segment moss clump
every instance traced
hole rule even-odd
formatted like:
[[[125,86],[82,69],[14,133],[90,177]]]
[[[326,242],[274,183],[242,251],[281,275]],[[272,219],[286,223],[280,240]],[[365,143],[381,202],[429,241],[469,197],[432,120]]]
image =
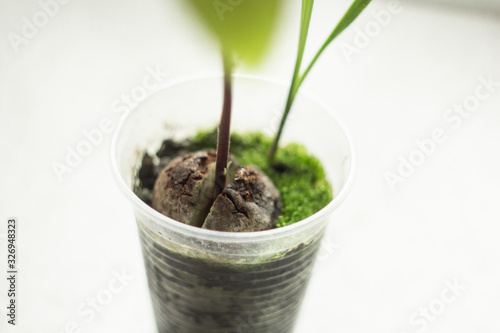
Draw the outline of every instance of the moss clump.
[[[241,165],[256,166],[269,176],[280,192],[282,199],[282,213],[277,223],[277,227],[285,226],[304,219],[320,210],[333,199],[332,189],[320,161],[313,156],[309,155],[306,149],[303,145],[292,143],[280,148],[277,153],[275,162],[271,167],[267,160],[267,152],[272,142],[272,138],[267,137],[260,132],[249,132],[247,133],[233,133],[231,137],[231,144],[230,149]],[[216,146],[217,137],[216,130],[202,130],[189,139],[191,146],[191,150],[212,149]]]

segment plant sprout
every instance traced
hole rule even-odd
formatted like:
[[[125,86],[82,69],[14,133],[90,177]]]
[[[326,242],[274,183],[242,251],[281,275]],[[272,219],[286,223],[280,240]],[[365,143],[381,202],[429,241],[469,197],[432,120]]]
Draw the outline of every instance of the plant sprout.
[[[222,48],[224,68],[224,85],[223,108],[218,133],[215,187],[215,197],[223,191],[226,184],[229,150],[232,95],[232,86],[233,56],[250,64],[256,64],[262,57],[269,43],[271,33],[275,25],[275,19],[283,0],[231,0],[227,2],[200,0],[188,0],[211,30],[218,38]],[[268,153],[269,163],[273,163],[281,136],[296,95],[300,87],[312,68],[323,52],[337,36],[345,30],[359,15],[372,0],[354,0],[344,15],[302,73],[301,71],[303,57],[313,8],[314,0],[302,0],[301,22],[298,49],[294,70],[283,114],[279,128]]]
[[[372,0],[355,0],[344,15],[327,39],[320,48],[312,60],[301,75],[300,70],[302,64],[302,60],[308,33],[309,25],[313,8],[314,0],[302,0],[302,8],[300,32],[299,43],[296,61],[292,79],[285,107],[278,131],[271,147],[268,153],[269,161],[273,162],[281,135],[283,131],[286,121],[297,93],[304,80],[318,59],[331,42],[351,24]]]
[[[262,59],[269,45],[273,30],[276,24],[276,17],[284,0],[231,0],[227,1],[188,0],[188,2],[200,16],[202,20],[217,37],[222,49],[224,74],[223,91],[223,108],[218,129],[218,133],[214,199],[223,191],[226,185],[230,138],[230,130],[232,98],[232,74],[234,66],[234,57],[251,65],[256,64]]]

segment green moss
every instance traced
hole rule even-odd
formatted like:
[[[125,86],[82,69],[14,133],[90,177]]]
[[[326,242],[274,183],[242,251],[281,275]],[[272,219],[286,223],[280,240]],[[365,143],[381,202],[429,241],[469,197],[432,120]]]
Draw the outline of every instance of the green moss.
[[[285,226],[301,220],[317,212],[329,203],[333,199],[332,188],[326,177],[322,164],[318,159],[308,153],[303,145],[292,143],[279,148],[276,157],[276,163],[281,167],[277,168],[269,165],[267,159],[267,152],[272,142],[272,138],[267,137],[260,132],[249,132],[247,133],[233,133],[231,137],[231,144],[230,149],[241,165],[256,166],[268,175],[280,192],[282,199],[282,214],[277,223],[278,227]],[[216,146],[217,136],[215,130],[201,130],[190,139],[193,150],[212,149]]]

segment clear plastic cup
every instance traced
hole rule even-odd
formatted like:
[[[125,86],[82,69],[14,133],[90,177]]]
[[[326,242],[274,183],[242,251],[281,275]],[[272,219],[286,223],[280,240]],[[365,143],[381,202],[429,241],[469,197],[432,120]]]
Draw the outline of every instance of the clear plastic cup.
[[[200,130],[216,126],[222,106],[222,76],[213,76],[179,80],[161,88],[143,101],[123,119],[115,134],[112,144],[112,163],[118,185],[134,207],[157,325],[160,333],[185,332],[291,332],[298,313],[329,216],[345,198],[353,178],[354,160],[351,141],[343,126],[324,105],[306,94],[300,93],[297,97],[282,138],[282,143],[293,142],[301,143],[322,162],[333,188],[334,198],[328,205],[315,214],[290,226],[264,231],[245,233],[232,233],[201,229],[177,222],[159,213],[139,199],[132,190],[142,155],[146,150],[153,155],[165,138],[181,139]],[[235,76],[234,83],[232,131],[242,132],[250,130],[272,135],[279,121],[287,92],[287,84],[245,76]]]

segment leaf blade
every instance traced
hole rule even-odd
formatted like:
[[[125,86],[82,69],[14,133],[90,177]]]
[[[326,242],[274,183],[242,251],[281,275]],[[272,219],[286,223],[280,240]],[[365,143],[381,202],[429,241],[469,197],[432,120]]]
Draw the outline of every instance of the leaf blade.
[[[312,68],[323,52],[335,38],[343,32],[361,13],[368,5],[372,0],[355,0],[351,5],[334,29],[327,39],[323,44],[314,57],[301,76],[298,83],[297,90],[300,86]]]
[[[181,0],[187,2],[194,10],[200,19],[205,25],[217,38],[221,44],[222,48],[233,52],[241,60],[251,65],[257,64],[263,57],[270,44],[274,29],[277,24],[277,18],[281,8],[283,0],[209,0]]]

